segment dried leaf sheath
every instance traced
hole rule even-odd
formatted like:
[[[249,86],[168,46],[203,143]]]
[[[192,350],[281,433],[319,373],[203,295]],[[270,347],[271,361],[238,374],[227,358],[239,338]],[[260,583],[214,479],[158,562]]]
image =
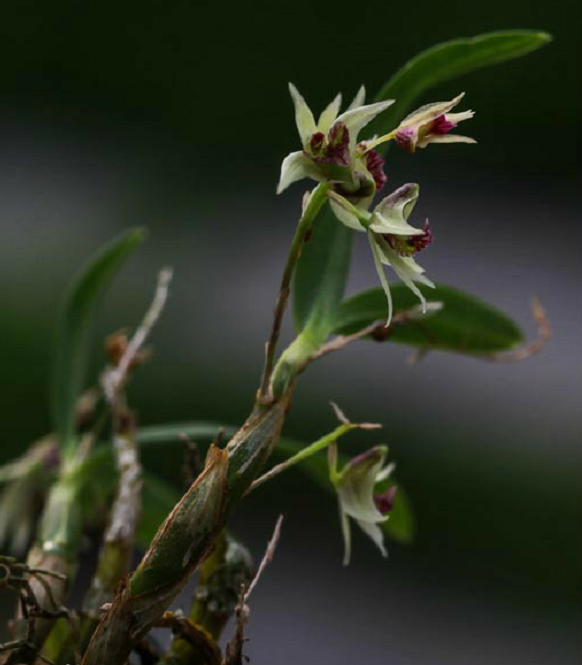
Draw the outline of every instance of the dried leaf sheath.
[[[112,508],[110,523],[106,532],[96,571],[90,588],[86,595],[83,607],[85,617],[82,625],[81,636],[81,646],[82,650],[86,647],[99,621],[100,609],[105,603],[110,602],[120,581],[126,578],[129,571],[130,560],[135,542],[135,535],[141,507],[141,466],[139,461],[132,418],[128,415],[120,420],[119,429],[114,438],[119,474],[118,492]]]

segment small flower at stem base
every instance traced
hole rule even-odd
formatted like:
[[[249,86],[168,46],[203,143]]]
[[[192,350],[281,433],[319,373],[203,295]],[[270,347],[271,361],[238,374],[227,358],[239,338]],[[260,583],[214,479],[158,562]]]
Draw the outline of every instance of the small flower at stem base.
[[[337,493],[345,548],[344,565],[349,563],[351,555],[351,530],[350,521],[354,520],[362,530],[379,548],[383,556],[387,557],[387,551],[385,547],[383,533],[379,525],[387,520],[396,494],[396,487],[389,488],[386,492],[379,494],[375,492],[376,485],[386,480],[394,469],[394,464],[384,465],[388,450],[386,446],[377,446],[350,460],[341,471],[337,471],[337,448],[335,444],[329,450],[330,477]]]

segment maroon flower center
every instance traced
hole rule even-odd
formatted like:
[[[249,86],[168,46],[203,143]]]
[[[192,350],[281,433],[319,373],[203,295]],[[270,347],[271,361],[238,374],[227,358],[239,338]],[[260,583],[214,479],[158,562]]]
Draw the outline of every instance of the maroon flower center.
[[[311,158],[317,163],[324,164],[332,164],[345,167],[349,165],[349,131],[345,124],[341,122],[336,122],[331,128],[327,137],[321,132],[313,134],[310,143]]]
[[[393,506],[398,487],[392,486],[383,493],[374,495],[374,501],[376,506],[380,513],[384,515],[389,513]]]
[[[426,134],[431,134],[444,135],[449,133],[453,129],[458,125],[448,120],[444,114],[435,119],[431,124],[429,130]]]
[[[387,178],[383,169],[384,165],[384,161],[380,155],[374,150],[370,150],[365,154],[366,166],[373,178],[376,186],[376,191],[380,191],[387,182]]]
[[[427,219],[423,226],[423,233],[417,235],[405,236],[393,234],[382,234],[383,238],[398,255],[404,257],[410,257],[427,248],[434,240],[434,235],[430,229],[429,222]]]

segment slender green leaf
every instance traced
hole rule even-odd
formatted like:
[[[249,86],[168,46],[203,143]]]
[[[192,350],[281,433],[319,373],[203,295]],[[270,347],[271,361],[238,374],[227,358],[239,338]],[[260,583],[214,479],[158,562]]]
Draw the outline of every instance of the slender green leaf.
[[[551,41],[551,36],[544,32],[528,30],[506,30],[481,35],[471,38],[455,39],[432,47],[420,53],[401,68],[381,89],[375,100],[395,99],[396,103],[372,123],[367,130],[367,135],[384,134],[394,129],[416,101],[424,92],[437,85],[480,69],[526,55]]]
[[[94,310],[95,302],[126,259],[145,238],[145,231],[139,227],[123,233],[98,251],[89,261],[75,280],[66,300],[59,322],[55,355],[55,363],[51,391],[51,397],[54,425],[58,435],[59,443],[66,455],[70,455],[75,445],[75,412],[76,402],[83,386],[90,318]]]
[[[431,349],[436,349],[471,354],[484,354],[512,349],[523,342],[523,336],[517,325],[503,313],[475,297],[439,283],[435,289],[422,289],[429,302],[440,302],[444,305],[440,311],[394,325],[387,339],[393,342]],[[339,310],[334,333],[339,334],[352,334],[377,321],[385,320],[387,311],[386,300],[383,292],[379,287],[359,293],[345,300]],[[395,311],[405,311],[418,306],[418,301],[412,292],[401,283],[391,288]]]
[[[319,214],[314,224],[312,234],[304,249],[298,264],[294,281],[294,318],[297,331],[307,336],[315,343],[321,343],[326,340],[332,328],[336,310],[344,295],[350,260],[352,235],[351,231],[338,222],[327,203]]]

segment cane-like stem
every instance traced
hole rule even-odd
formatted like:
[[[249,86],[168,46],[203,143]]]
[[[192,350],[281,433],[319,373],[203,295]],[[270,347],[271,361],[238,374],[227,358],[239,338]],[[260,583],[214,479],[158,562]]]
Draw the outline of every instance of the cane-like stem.
[[[264,366],[259,393],[260,401],[267,401],[270,397],[269,385],[274,365],[275,353],[283,319],[290,293],[292,278],[304,244],[310,233],[317,215],[327,199],[329,184],[323,183],[316,187],[310,196],[298,225],[292,242],[280,285],[279,292],[276,299],[271,333],[266,345]]]

